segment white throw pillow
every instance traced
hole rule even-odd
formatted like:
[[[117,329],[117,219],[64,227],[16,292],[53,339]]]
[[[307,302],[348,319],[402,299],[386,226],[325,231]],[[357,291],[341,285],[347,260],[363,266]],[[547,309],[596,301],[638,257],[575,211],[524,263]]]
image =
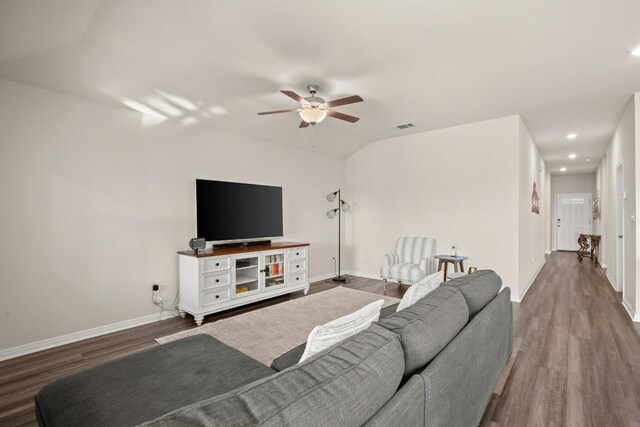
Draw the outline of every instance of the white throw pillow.
[[[444,274],[442,270],[438,272],[430,275],[422,279],[418,282],[410,286],[410,288],[406,291],[397,308],[397,312],[402,310],[412,305],[419,300],[437,288],[440,284],[444,282]]]
[[[300,361],[301,362],[313,355],[353,335],[368,328],[372,322],[377,321],[380,315],[380,311],[384,303],[382,299],[369,304],[353,313],[339,318],[320,326],[316,326],[309,335],[305,349]]]

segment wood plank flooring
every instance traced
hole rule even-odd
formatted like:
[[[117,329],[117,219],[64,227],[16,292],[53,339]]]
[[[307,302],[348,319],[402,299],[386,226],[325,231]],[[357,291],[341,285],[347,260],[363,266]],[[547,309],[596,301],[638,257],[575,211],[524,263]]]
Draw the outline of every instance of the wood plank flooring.
[[[554,252],[525,297],[521,304],[514,304],[514,351],[510,361],[511,367],[504,372],[502,383],[495,391],[484,415],[481,426],[517,426],[521,425],[560,426],[630,426],[640,422],[640,342],[632,321],[620,302],[622,297],[609,284],[602,270],[586,259],[580,263],[574,252]]]
[[[579,264],[574,253],[553,253],[521,304],[514,304],[514,353],[493,395],[481,422],[481,426],[566,425],[619,426],[640,425],[640,420],[640,340],[628,315],[620,303],[620,295],[613,291],[602,271],[586,260]],[[13,359],[0,363],[0,426],[35,425],[33,398],[41,387],[57,378],[157,344],[155,338],[196,327],[189,315],[186,319],[175,318],[98,337]],[[207,323],[303,296],[302,291],[204,318]],[[382,294],[382,281],[352,277],[347,287]],[[321,292],[337,285],[319,281],[311,286],[311,293]],[[390,284],[387,291],[390,296],[401,297],[407,287]]]

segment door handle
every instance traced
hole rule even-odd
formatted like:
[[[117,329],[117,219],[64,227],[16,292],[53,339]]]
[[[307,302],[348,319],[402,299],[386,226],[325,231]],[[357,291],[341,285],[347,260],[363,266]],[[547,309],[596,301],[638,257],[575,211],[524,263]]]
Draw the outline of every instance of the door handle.
[[[618,238],[623,238],[623,235],[618,235]]]

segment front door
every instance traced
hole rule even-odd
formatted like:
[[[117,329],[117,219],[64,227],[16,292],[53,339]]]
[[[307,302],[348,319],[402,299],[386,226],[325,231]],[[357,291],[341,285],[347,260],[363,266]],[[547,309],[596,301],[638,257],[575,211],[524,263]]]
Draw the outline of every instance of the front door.
[[[579,250],[578,239],[580,233],[591,234],[591,193],[565,193],[556,195],[556,224],[557,250],[575,251]]]

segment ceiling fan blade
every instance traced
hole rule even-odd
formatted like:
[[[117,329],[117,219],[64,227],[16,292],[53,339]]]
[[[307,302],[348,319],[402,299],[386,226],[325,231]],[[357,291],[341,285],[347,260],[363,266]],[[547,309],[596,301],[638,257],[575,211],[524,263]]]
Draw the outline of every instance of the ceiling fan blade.
[[[299,128],[304,128],[309,127],[309,123],[303,120],[302,120],[299,126]]]
[[[293,91],[289,91],[283,90],[280,92],[282,93],[296,101],[300,103],[304,102],[304,99]]]
[[[327,111],[328,115],[341,120],[347,121],[351,123],[354,123],[360,120],[358,117],[356,117],[342,113],[334,111]]]
[[[260,112],[256,114],[260,115],[265,115],[290,112],[296,112],[301,110],[299,109],[289,109],[287,110],[283,110],[264,112]]]
[[[326,105],[328,108],[339,106],[361,102],[364,100],[359,96],[355,95],[348,97],[339,99],[327,102]]]

